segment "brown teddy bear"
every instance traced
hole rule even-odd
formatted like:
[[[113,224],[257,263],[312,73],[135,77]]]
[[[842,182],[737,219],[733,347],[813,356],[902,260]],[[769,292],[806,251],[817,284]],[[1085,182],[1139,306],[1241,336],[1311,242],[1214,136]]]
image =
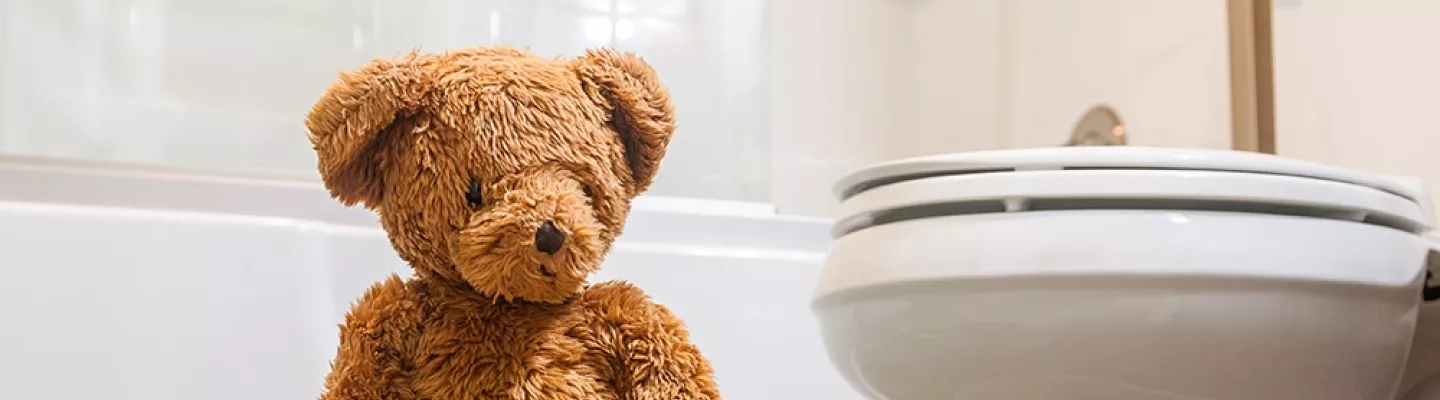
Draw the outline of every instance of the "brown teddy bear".
[[[313,107],[305,121],[325,185],[338,201],[376,210],[395,250],[416,272],[411,280],[393,277],[370,288],[347,315],[322,398],[339,400],[460,399],[720,399],[709,364],[689,339],[681,320],[627,282],[585,283],[622,230],[632,200],[650,185],[675,127],[669,95],[649,65],[635,55],[595,49],[574,60],[542,59],[520,49],[497,47],[377,60],[342,76]]]

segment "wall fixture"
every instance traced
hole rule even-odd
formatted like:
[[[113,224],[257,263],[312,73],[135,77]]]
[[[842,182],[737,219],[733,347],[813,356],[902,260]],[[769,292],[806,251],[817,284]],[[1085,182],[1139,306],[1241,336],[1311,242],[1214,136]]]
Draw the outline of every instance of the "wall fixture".
[[[1064,146],[1122,146],[1127,144],[1127,131],[1120,117],[1111,107],[1104,105],[1098,105],[1086,112],[1075,125],[1070,138]]]

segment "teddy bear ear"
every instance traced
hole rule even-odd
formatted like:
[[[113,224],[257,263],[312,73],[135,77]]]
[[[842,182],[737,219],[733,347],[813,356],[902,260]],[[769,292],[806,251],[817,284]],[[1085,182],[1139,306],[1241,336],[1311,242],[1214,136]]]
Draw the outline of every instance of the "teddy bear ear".
[[[376,206],[383,192],[379,159],[384,146],[382,133],[400,117],[417,111],[430,87],[416,53],[408,56],[391,60],[375,60],[354,71],[342,73],[312,108],[305,120],[309,138],[317,154],[320,174],[331,195],[348,206],[363,202],[368,206]]]
[[[674,111],[668,91],[658,78],[652,67],[641,58],[631,53],[623,53],[608,49],[591,49],[575,61],[575,68],[589,97],[608,111],[610,125],[619,133],[634,184],[633,194],[637,195],[647,189],[652,182],[674,131]]]

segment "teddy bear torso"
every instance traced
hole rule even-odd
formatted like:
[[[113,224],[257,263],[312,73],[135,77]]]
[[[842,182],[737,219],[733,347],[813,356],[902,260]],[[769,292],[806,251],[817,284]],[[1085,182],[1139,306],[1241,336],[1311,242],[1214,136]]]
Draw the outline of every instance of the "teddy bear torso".
[[[620,327],[609,324],[596,306],[604,303],[613,291],[639,291],[626,284],[604,283],[599,290],[589,289],[571,301],[559,304],[515,303],[495,302],[462,289],[444,288],[421,281],[412,281],[406,285],[419,313],[417,333],[402,346],[409,348],[401,356],[411,369],[410,383],[417,399],[441,400],[502,399],[564,400],[573,399],[615,399],[617,389],[616,371],[624,368],[608,340],[613,338]]]

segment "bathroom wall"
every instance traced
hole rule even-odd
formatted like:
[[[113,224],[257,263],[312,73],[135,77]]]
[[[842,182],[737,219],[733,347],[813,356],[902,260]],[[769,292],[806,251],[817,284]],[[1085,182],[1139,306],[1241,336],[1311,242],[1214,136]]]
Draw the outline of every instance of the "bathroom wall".
[[[1028,0],[980,2],[923,1],[913,10],[916,47],[910,86],[915,94],[911,119],[916,133],[910,153],[930,153],[992,148],[1052,146],[1065,142],[1079,116],[1092,105],[1109,104],[1118,110],[1133,135],[1133,145],[1229,148],[1228,61],[1224,2],[1207,0],[1156,1],[1134,0]]]
[[[886,0],[788,0],[770,2],[768,15],[770,46],[769,129],[772,134],[774,174],[771,183],[772,201],[781,213],[829,216],[834,204],[829,185],[846,172],[860,166],[890,159],[904,152],[909,123],[901,116],[909,101],[901,70],[909,64],[908,27],[911,11],[906,2]]]
[[[1022,0],[787,0],[770,3],[771,127],[774,146],[773,201],[781,212],[828,216],[835,206],[828,187],[841,174],[867,164],[904,157],[945,152],[1058,145],[1066,141],[1076,120],[1090,107],[1104,103],[1117,109],[1130,131],[1132,145],[1230,148],[1229,86],[1226,5],[1222,0]]]
[[[179,3],[145,0],[114,2],[0,0],[0,116],[0,152],[220,168],[277,169],[308,177],[311,157],[299,126],[299,116],[337,70],[410,48],[441,49],[488,43],[526,43],[545,54],[569,54],[587,45],[611,43],[644,51],[675,85],[685,123],[655,194],[771,202],[784,213],[828,215],[834,206],[827,187],[840,174],[869,163],[928,153],[1058,144],[1083,109],[1099,102],[1114,105],[1131,129],[1134,144],[1218,148],[1230,145],[1223,0],[1025,0],[806,0],[731,2],[545,0],[457,2],[429,0],[401,7],[359,1],[241,2],[218,0]],[[1440,183],[1427,151],[1437,145],[1437,121],[1426,111],[1440,107],[1439,49],[1426,41],[1436,34],[1440,5],[1422,0],[1276,0],[1274,17],[1279,151],[1283,155],[1383,173],[1416,175]]]
[[[1284,0],[1273,3],[1277,123],[1277,151],[1281,155],[1385,174],[1413,176],[1423,179],[1432,188],[1440,187],[1440,117],[1440,44],[1440,2],[1417,0]]]
[[[1103,102],[1115,107],[1130,129],[1132,144],[1230,149],[1229,84],[1225,0],[1036,0],[1014,1],[990,0],[793,0],[771,4],[772,76],[771,132],[774,136],[773,200],[780,211],[825,216],[835,207],[827,186],[845,172],[873,162],[917,155],[959,151],[1053,145],[1063,142],[1076,118],[1089,106]],[[1276,0],[1273,21],[1278,153],[1282,155],[1379,173],[1420,177],[1434,187],[1440,186],[1440,133],[1440,88],[1439,3],[1425,0]]]
[[[541,57],[576,56],[589,47],[612,46],[644,55],[670,87],[681,125],[653,194],[768,202],[770,146],[764,124],[762,13],[765,0],[421,0],[398,2],[358,0],[0,0],[0,153],[103,160],[182,167],[273,172],[313,178],[315,162],[300,121],[339,71],[353,69],[373,58],[394,56],[414,49],[429,52],[498,44],[528,47]]]
[[[672,87],[682,124],[653,194],[773,203],[783,213],[828,216],[835,206],[827,187],[841,174],[872,162],[940,152],[1062,144],[1078,116],[1100,102],[1115,106],[1130,127],[1134,144],[1226,148],[1229,138],[1224,1],[1216,0],[1022,0],[752,0],[719,2],[694,0],[425,0],[401,5],[354,0],[255,1],[205,0],[179,3],[162,1],[0,0],[0,152],[224,169],[269,170],[313,178],[313,161],[298,121],[337,71],[415,48],[432,51],[487,44],[520,44],[546,55],[573,55],[588,46],[612,45],[645,54]]]

